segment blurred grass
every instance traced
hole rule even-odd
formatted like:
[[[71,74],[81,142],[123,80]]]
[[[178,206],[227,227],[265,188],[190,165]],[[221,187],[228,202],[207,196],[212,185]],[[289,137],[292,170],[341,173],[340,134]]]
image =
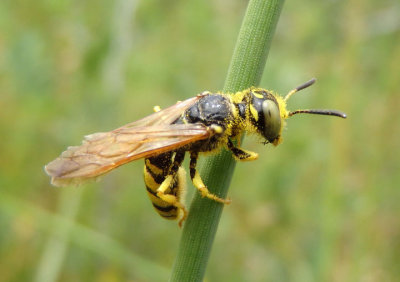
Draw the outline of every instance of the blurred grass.
[[[259,152],[261,157],[255,162],[238,164],[230,191],[233,203],[224,211],[206,276],[211,281],[287,281],[395,281],[400,274],[400,228],[398,200],[400,196],[399,114],[400,6],[397,1],[313,1],[301,3],[287,1],[282,12],[261,85],[283,94],[311,77],[318,77],[317,84],[290,100],[289,108],[339,108],[350,116],[346,121],[312,116],[296,116],[289,120],[283,144],[275,148],[259,144],[255,138],[246,138],[244,147]],[[5,281],[26,281],[37,275],[46,246],[54,239],[54,229],[41,227],[50,218],[65,218],[60,207],[64,191],[51,187],[42,166],[55,157],[68,145],[79,144],[83,135],[114,128],[144,116],[157,104],[164,107],[204,90],[220,91],[246,4],[241,1],[91,1],[81,2],[55,1],[0,1],[0,126],[0,190],[0,277]],[[83,187],[77,214],[71,219],[73,226],[81,226],[64,239],[66,251],[60,256],[60,269],[56,274],[58,281],[155,281],[142,274],[156,269],[170,269],[176,252],[180,232],[176,224],[163,220],[156,215],[146,197],[142,177],[142,162],[136,162],[119,169],[98,183]],[[117,247],[146,262],[142,273],[124,262],[108,256]],[[82,237],[88,241],[82,245],[74,239]],[[107,246],[101,238],[114,243]],[[93,250],[97,244],[104,252]]]

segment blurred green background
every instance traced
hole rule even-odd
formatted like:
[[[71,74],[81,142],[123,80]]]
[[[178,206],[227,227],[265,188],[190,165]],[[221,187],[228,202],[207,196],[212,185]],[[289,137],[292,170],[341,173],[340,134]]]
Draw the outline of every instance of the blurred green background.
[[[181,232],[176,223],[164,220],[155,213],[147,197],[142,179],[142,161],[131,163],[109,174],[100,182],[77,188],[53,188],[42,168],[69,145],[79,145],[84,134],[113,129],[151,113],[154,105],[167,106],[206,90],[216,91],[222,88],[247,1],[145,1],[127,0],[105,1],[20,1],[2,0],[0,4],[0,256],[0,281],[165,281],[174,260]],[[317,84],[290,99],[289,108],[337,108],[349,114],[347,120],[317,116],[296,116],[289,120],[283,144],[275,148],[261,145],[256,138],[247,138],[243,147],[260,153],[259,161],[237,164],[229,195],[234,202],[224,210],[206,275],[207,281],[396,281],[400,275],[400,156],[399,152],[400,68],[400,3],[395,0],[311,1],[303,2],[287,1],[284,6],[260,86],[283,94],[312,77],[318,77]],[[187,203],[194,193],[190,184]]]

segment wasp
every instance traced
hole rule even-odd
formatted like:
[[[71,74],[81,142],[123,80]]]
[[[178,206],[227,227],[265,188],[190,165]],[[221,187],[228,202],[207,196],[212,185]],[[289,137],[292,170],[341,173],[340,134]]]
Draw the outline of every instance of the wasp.
[[[165,219],[180,219],[179,223],[180,227],[188,214],[183,202],[185,181],[185,171],[181,166],[187,152],[190,157],[189,173],[193,184],[202,196],[223,204],[229,204],[230,200],[221,198],[209,191],[195,167],[200,153],[216,152],[224,147],[231,151],[235,159],[242,161],[250,161],[259,158],[257,153],[248,151],[237,146],[235,142],[243,133],[253,133],[262,137],[266,142],[276,146],[282,142],[282,131],[285,126],[285,120],[294,115],[302,113],[334,116],[346,118],[346,114],[335,110],[304,110],[289,111],[286,107],[287,100],[295,93],[314,84],[315,78],[290,91],[284,98],[268,90],[254,87],[232,94],[204,92],[196,96],[161,110],[157,106],[154,113],[140,120],[128,124],[109,132],[101,132],[85,136],[81,145],[68,147],[60,156],[45,166],[45,171],[51,178],[51,183],[56,186],[76,185],[104,174],[126,163],[139,159],[144,158],[144,180],[148,195],[156,211]]]

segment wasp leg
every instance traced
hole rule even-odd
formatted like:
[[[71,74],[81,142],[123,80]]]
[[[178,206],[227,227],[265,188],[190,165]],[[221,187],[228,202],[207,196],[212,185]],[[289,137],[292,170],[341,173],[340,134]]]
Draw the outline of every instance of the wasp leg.
[[[234,145],[230,139],[228,139],[228,143],[227,144],[228,148],[233,154],[236,159],[242,161],[250,161],[255,160],[258,158],[258,154],[257,153],[245,150],[239,148],[234,146]]]
[[[174,162],[170,169],[169,174],[161,184],[157,190],[157,196],[162,200],[176,207],[182,211],[183,215],[179,222],[179,226],[182,226],[183,221],[187,218],[188,213],[184,205],[179,198],[175,195],[166,192],[173,186],[173,182],[180,167],[184,159],[185,153],[184,151],[182,152],[177,152],[174,158]],[[177,191],[178,196],[181,191]]]
[[[225,204],[229,204],[231,203],[231,199],[223,199],[210,192],[207,188],[203,182],[199,173],[196,169],[196,166],[198,157],[198,153],[194,152],[191,152],[190,159],[190,176],[193,184],[196,188],[201,193],[202,197],[206,197],[217,202]]]

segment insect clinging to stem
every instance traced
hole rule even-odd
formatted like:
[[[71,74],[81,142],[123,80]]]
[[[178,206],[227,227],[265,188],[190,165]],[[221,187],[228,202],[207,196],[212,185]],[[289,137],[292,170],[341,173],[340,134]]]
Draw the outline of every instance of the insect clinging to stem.
[[[282,140],[281,134],[287,118],[297,114],[316,114],[346,118],[346,114],[335,110],[319,110],[315,109],[288,111],[285,104],[293,94],[312,85],[316,79],[311,80],[291,90],[284,98],[265,89],[253,87],[233,94],[213,93],[207,91],[162,110],[156,109],[154,113],[142,119],[108,132],[103,132],[87,135],[80,146],[69,147],[56,159],[45,166],[45,171],[51,178],[51,183],[56,186],[76,185],[104,174],[124,164],[141,158],[145,158],[144,177],[146,189],[154,207],[161,216],[167,219],[180,219],[179,224],[181,226],[188,213],[183,203],[183,195],[185,182],[182,164],[187,151],[190,156],[190,177],[194,185],[202,196],[227,205],[231,200],[221,198],[209,191],[196,168],[199,153],[214,152],[224,147],[231,151],[236,160],[248,161],[257,159],[258,154],[235,146],[233,140],[245,132],[259,135],[267,142],[277,146]]]

